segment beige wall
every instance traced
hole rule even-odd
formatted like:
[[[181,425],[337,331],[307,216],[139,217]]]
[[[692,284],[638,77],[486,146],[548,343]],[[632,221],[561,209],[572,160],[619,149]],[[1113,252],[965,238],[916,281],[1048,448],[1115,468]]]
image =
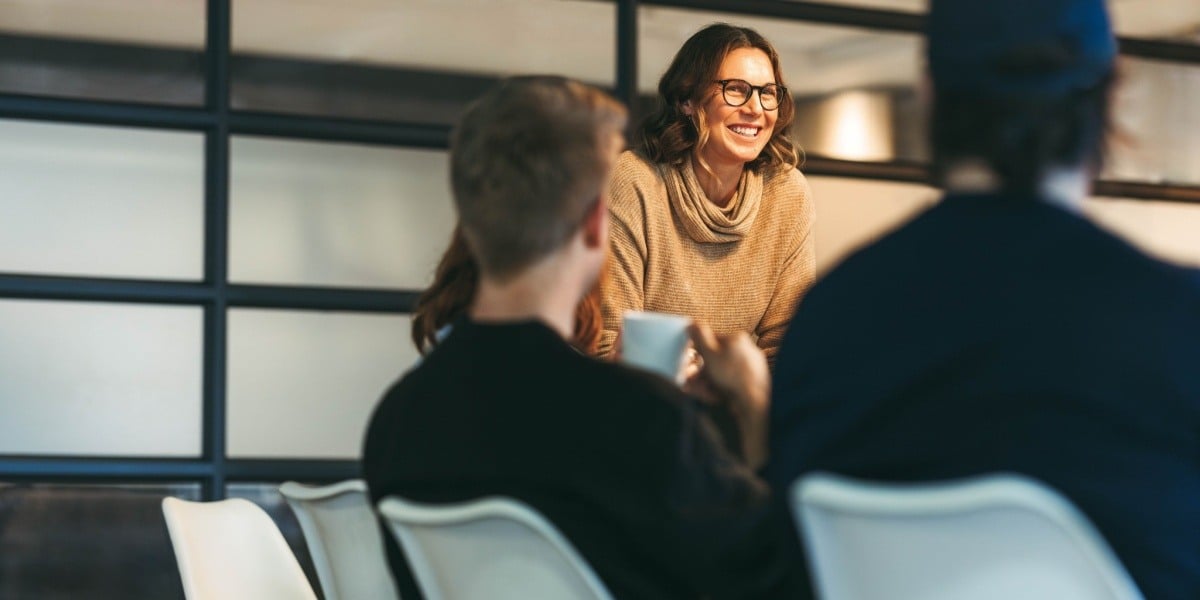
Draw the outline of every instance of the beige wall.
[[[1101,226],[1125,238],[1145,251],[1162,259],[1192,267],[1200,267],[1200,205],[1169,202],[1106,198],[1096,198],[1085,205],[1084,212]]]
[[[810,176],[809,181],[816,201],[817,223],[815,231],[819,274],[824,274],[856,249],[877,239],[935,204],[940,196],[940,191],[927,186],[834,177]],[[1084,214],[1103,227],[1124,238],[1150,254],[1169,261],[1193,267],[1200,267],[1200,205],[1178,203],[1107,198],[1094,198],[1085,203]]]
[[[939,194],[937,190],[923,185],[883,182],[846,178],[813,176],[808,178],[816,201],[816,241],[818,273],[822,275],[859,247],[871,242],[935,204]]]

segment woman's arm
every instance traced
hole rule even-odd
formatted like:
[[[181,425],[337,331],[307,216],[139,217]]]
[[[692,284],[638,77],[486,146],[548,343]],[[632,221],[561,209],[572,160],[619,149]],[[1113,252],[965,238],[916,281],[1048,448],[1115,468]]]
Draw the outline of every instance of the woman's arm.
[[[647,250],[646,219],[646,202],[666,202],[665,198],[648,198],[647,194],[653,194],[653,183],[656,179],[653,169],[631,153],[626,151],[615,168],[609,194],[608,214],[610,223],[609,232],[609,257],[606,269],[600,280],[600,302],[603,327],[597,347],[597,356],[611,358],[617,350],[622,313],[627,310],[643,310],[645,301],[644,286]]]
[[[803,177],[799,177],[800,215],[796,225],[798,229],[795,245],[789,254],[775,282],[775,288],[766,310],[756,329],[758,345],[765,353],[772,367],[788,326],[800,299],[815,281],[816,265],[814,226],[815,210],[810,188]]]
[[[644,293],[645,245],[641,233],[640,223],[629,223],[627,219],[610,209],[610,236],[609,243],[610,253],[605,273],[601,280],[600,302],[603,327],[597,347],[597,356],[611,358],[617,350],[616,346],[621,327],[622,313],[626,310],[642,310],[644,305]]]

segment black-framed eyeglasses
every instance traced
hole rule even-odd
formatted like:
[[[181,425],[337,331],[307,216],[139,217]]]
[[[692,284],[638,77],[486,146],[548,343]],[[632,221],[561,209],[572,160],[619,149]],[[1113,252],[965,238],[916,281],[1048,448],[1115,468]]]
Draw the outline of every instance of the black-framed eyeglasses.
[[[714,82],[721,85],[723,98],[728,106],[739,107],[745,105],[750,99],[754,92],[758,92],[761,105],[764,110],[776,110],[787,92],[786,87],[773,83],[766,84],[762,86],[754,86],[745,80],[737,79],[714,80]]]

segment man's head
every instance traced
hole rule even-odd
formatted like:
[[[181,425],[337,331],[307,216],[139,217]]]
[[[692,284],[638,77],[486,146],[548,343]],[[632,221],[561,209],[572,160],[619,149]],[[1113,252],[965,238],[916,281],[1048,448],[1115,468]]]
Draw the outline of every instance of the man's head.
[[[604,217],[603,201],[615,158],[623,144],[621,134],[626,122],[626,111],[619,102],[595,88],[561,77],[537,76],[506,79],[472,104],[454,132],[451,144],[451,176],[454,200],[465,237],[485,277],[505,281],[569,243],[589,218]]]
[[[931,134],[937,171],[944,176],[946,169],[961,161],[981,161],[998,174],[1006,188],[1017,191],[1032,191],[1049,169],[1084,165],[1098,169],[1103,156],[1104,138],[1107,133],[1116,47],[1104,0],[930,0],[927,55],[934,93]]]

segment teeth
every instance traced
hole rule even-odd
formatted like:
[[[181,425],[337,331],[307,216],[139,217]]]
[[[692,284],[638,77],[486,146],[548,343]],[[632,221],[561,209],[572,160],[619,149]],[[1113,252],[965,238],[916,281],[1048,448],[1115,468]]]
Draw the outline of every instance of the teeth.
[[[753,136],[757,134],[759,128],[747,126],[732,126],[730,127],[733,131],[742,135]]]

